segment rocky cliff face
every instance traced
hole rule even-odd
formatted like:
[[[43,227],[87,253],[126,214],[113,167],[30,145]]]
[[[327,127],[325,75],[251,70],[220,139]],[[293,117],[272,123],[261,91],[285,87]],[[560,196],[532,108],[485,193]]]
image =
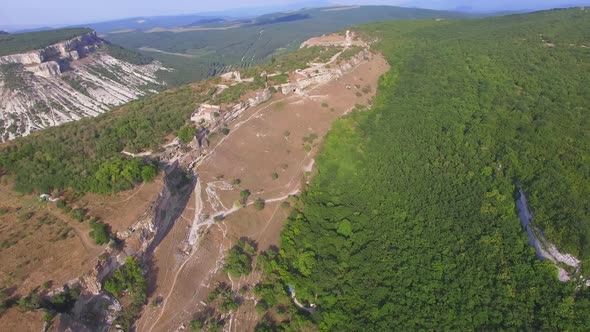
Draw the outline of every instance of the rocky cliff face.
[[[93,32],[40,49],[25,53],[8,55],[0,57],[0,143],[40,129],[91,116],[95,116],[108,110],[113,107],[153,92],[164,85],[156,80],[156,71],[165,70],[157,61],[147,65],[137,65],[117,59],[108,54],[103,40]]]

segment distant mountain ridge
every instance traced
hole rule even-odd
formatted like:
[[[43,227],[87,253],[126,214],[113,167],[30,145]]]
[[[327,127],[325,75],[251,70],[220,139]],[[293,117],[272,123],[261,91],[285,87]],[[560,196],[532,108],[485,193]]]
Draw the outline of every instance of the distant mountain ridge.
[[[353,25],[388,20],[435,19],[465,18],[470,16],[462,13],[390,6],[332,6],[277,12],[239,20],[220,17],[227,21],[207,23],[200,21],[192,26],[183,25],[178,27],[134,30],[120,30],[105,34],[105,39],[128,48],[136,49],[159,60],[167,67],[178,69],[174,74],[163,72],[163,79],[173,85],[183,84],[240,68],[244,68],[263,63],[282,53],[298,48],[301,42],[315,36],[337,31]]]

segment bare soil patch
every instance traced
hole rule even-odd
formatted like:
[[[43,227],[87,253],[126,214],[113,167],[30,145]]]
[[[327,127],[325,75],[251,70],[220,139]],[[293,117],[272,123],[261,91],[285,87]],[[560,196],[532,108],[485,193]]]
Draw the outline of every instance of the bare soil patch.
[[[87,223],[80,223],[63,214],[50,202],[42,202],[35,196],[15,194],[8,185],[0,185],[0,259],[1,264],[0,275],[0,288],[9,289],[10,295],[25,295],[33,289],[48,281],[54,286],[58,287],[77,277],[85,271],[92,267],[94,257],[100,254],[101,248],[85,242],[88,240],[78,235],[88,233],[90,229]]]
[[[93,194],[85,194],[76,204],[89,210],[92,216],[97,217],[104,222],[110,225],[112,232],[115,233],[129,229],[140,215],[145,212],[151,203],[156,199],[158,194],[164,185],[162,177],[160,176],[150,183],[144,183],[131,190],[108,196]]]
[[[42,317],[43,315],[40,311],[34,312],[23,312],[17,308],[12,308],[0,315],[0,326],[3,331],[35,332],[42,331],[43,327],[43,321]]]

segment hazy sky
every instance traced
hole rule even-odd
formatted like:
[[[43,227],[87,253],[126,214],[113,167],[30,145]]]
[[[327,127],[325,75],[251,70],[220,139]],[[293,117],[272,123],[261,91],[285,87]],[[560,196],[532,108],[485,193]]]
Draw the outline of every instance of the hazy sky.
[[[53,25],[96,22],[96,21],[139,16],[146,16],[183,14],[214,11],[244,7],[254,7],[290,5],[299,5],[306,6],[315,1],[279,0],[217,0],[213,1],[193,0],[100,0],[96,1],[76,0],[27,0],[23,1],[7,0],[0,0],[0,26],[15,25]],[[458,8],[489,11],[500,10],[536,9],[590,4],[590,0],[355,0],[319,0],[318,3],[329,4],[381,4],[407,6],[412,6],[437,9],[454,9]]]

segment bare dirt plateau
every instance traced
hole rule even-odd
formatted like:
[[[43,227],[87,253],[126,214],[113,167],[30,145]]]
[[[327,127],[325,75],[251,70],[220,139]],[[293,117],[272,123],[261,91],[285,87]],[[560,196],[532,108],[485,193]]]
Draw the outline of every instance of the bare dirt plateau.
[[[342,77],[309,89],[300,95],[296,94],[286,96],[277,94],[269,101],[259,106],[250,108],[231,124],[229,134],[212,147],[208,156],[196,169],[199,180],[186,209],[154,253],[151,275],[151,299],[162,296],[163,302],[157,307],[147,305],[136,326],[138,331],[172,331],[187,327],[194,313],[203,308],[203,302],[216,282],[227,281],[235,290],[244,286],[252,287],[260,277],[255,273],[234,281],[223,271],[224,252],[243,236],[257,241],[260,252],[272,245],[277,245],[284,221],[289,211],[279,205],[291,194],[298,193],[304,183],[308,181],[314,158],[320,147],[321,139],[328,131],[333,121],[344,115],[358,104],[368,105],[374,96],[379,77],[389,69],[388,64],[381,56],[371,55],[368,61],[361,63]],[[257,319],[252,299],[247,301],[233,314],[226,328],[232,331],[253,330]],[[252,193],[249,203],[260,197],[268,202],[261,212],[250,206],[238,209],[234,207],[234,202],[240,199],[240,190],[248,189]],[[189,245],[187,238],[195,218],[200,219],[202,235],[194,245]],[[224,221],[204,223],[212,216],[221,213],[227,215]],[[231,185],[233,179],[240,179],[241,183],[235,186]]]

